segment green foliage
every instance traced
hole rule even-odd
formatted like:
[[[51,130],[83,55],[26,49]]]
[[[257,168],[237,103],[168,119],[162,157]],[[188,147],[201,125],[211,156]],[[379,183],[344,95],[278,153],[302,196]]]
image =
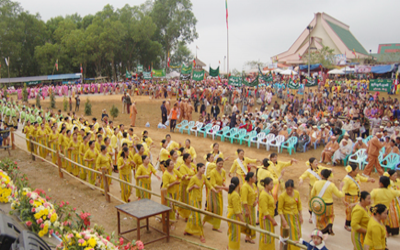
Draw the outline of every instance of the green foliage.
[[[193,55],[187,46],[184,42],[178,42],[178,43],[175,47],[174,52],[171,56],[171,63],[175,65],[180,65],[183,63],[187,64],[186,65],[192,61],[193,61],[194,56]]]
[[[63,101],[63,110],[65,113],[68,109],[68,101],[66,97],[67,96],[64,96]]]
[[[56,104],[54,92],[53,90],[50,95],[50,107],[51,109],[55,109],[56,108]]]
[[[92,106],[88,97],[85,104],[84,112],[85,116],[89,116],[92,115]]]
[[[42,106],[40,104],[40,93],[37,93],[36,98],[36,107]]]
[[[119,112],[118,108],[114,105],[113,104],[110,110],[110,114],[113,119],[113,120],[117,117],[118,117]]]
[[[262,69],[265,65],[266,64],[258,61],[247,61],[245,65],[250,67],[250,69],[256,69],[260,68]]]
[[[22,90],[22,97],[24,102],[27,102],[28,101],[28,97],[27,86],[25,82],[24,85],[24,86]]]
[[[334,50],[329,48],[328,46],[324,46],[323,44],[323,48],[319,49],[321,50],[311,51],[310,56],[310,64],[321,64],[323,68],[331,69],[332,68],[335,66],[334,63]],[[308,62],[308,55],[305,55],[307,59]]]

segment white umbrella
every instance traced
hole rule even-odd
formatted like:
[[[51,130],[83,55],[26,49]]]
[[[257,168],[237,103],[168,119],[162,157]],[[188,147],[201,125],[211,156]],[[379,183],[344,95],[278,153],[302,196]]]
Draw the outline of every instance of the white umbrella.
[[[328,74],[336,74],[334,75],[339,74],[344,74],[344,72],[341,68],[340,70],[338,69],[334,69],[329,71],[328,70]]]
[[[180,77],[180,73],[176,72],[177,71],[173,71],[166,75],[167,78],[173,78]]]
[[[292,70],[288,69],[286,70],[284,70],[280,72],[280,74],[285,75],[297,75],[298,73]]]
[[[356,70],[353,68],[349,68],[351,67],[345,66],[347,67],[340,69],[344,72],[342,73],[347,72],[345,73],[349,72],[353,72]]]

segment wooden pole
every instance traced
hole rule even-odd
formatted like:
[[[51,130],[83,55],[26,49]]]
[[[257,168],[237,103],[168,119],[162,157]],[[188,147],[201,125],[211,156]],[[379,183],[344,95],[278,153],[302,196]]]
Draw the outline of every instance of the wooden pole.
[[[62,163],[60,155],[59,150],[57,150],[57,163],[59,171],[59,177],[62,178],[63,178],[62,165]]]
[[[14,137],[14,128],[11,128],[11,140],[12,150],[15,150]]]
[[[34,144],[32,142],[32,137],[30,137],[30,147],[31,151],[30,149],[32,160],[35,161],[35,157],[33,153],[35,149],[34,146]]]
[[[106,176],[106,172],[107,170],[103,168],[102,170],[101,168],[102,173],[102,177],[104,189],[104,192],[106,199],[107,202],[110,203],[110,197],[108,193],[109,192],[108,181],[108,177]]]
[[[167,206],[167,200],[165,198],[167,194],[167,189],[163,188],[161,190],[161,204]],[[167,233],[169,228],[169,223],[166,223],[166,218],[165,213],[162,213],[162,217],[163,231],[165,233]],[[175,211],[171,211],[169,212],[173,212]]]
[[[288,238],[289,236],[289,230],[288,228],[284,228],[283,230],[282,228],[282,238]],[[287,250],[288,248],[288,243],[286,242],[285,244],[281,243],[280,244],[280,249],[283,250]]]

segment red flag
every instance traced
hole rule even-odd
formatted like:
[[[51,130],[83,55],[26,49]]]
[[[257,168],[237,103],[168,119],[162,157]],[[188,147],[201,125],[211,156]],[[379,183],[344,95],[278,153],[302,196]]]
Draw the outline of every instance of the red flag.
[[[55,65],[57,72],[58,70],[58,60],[57,58]]]
[[[196,59],[193,59],[193,67],[196,67]]]
[[[168,57],[167,61],[168,63],[168,67],[170,67],[170,53],[168,51]]]
[[[150,70],[150,64],[148,67],[148,70]]]
[[[80,64],[80,69],[82,75],[83,73],[83,71],[82,64]]]
[[[228,5],[227,0],[225,0],[226,6],[226,20],[227,30],[228,28]]]
[[[219,75],[218,74],[218,79],[219,83],[221,83],[221,79]]]
[[[136,81],[138,77],[138,76],[137,72],[136,75]]]
[[[354,48],[353,51],[354,52],[352,52],[355,57],[356,57],[356,53]]]

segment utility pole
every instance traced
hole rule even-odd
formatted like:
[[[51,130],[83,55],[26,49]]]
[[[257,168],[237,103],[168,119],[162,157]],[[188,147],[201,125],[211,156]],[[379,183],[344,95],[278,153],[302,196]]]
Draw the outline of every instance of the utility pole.
[[[310,26],[307,26],[308,31],[309,29],[309,40],[308,55],[308,75],[310,78],[310,53],[311,39],[311,35],[310,37],[311,32],[314,27],[309,25]]]

